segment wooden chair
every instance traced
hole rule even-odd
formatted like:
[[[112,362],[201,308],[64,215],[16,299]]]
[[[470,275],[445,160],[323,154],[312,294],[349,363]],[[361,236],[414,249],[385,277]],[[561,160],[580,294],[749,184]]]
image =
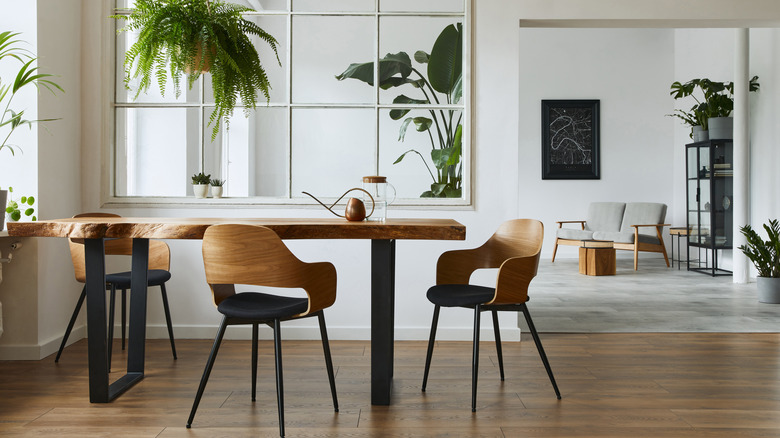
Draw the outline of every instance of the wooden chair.
[[[160,286],[161,293],[173,358],[177,358],[169,306],[165,284],[171,277],[170,270],[170,248],[165,242],[157,240],[149,240],[149,259],[148,286]],[[116,289],[121,290],[121,327],[122,349],[125,350],[126,334],[126,292],[130,287],[131,271],[106,274],[106,287],[110,292],[108,332],[108,367],[110,371],[114,322]],[[76,243],[69,239],[69,246],[76,280],[81,283],[85,283],[86,276],[85,259],[85,251],[83,243]],[[132,238],[105,240],[105,255],[132,256]],[[68,325],[55,359],[58,362],[86,297],[86,286],[84,286]],[[109,213],[82,213],[73,217],[119,217],[121,216]]]
[[[257,358],[258,354],[258,324],[265,324],[273,328],[278,411],[280,436],[284,437],[283,381],[280,322],[314,316],[318,318],[334,409],[338,412],[334,374],[323,311],[334,303],[336,295],[336,269],[331,263],[304,263],[294,256],[277,235],[266,227],[241,224],[222,224],[209,227],[203,236],[203,257],[207,282],[211,288],[215,304],[223,317],[202,377],[186,427],[190,428],[210,374],[227,326],[239,324],[252,324],[252,381],[251,400],[256,401]],[[308,298],[293,298],[257,292],[235,292],[235,284],[288,288],[303,288]]]
[[[479,347],[480,313],[491,310],[501,379],[504,380],[503,360],[497,311],[523,312],[524,316],[557,397],[561,398],[554,376],[527,307],[529,282],[536,276],[543,238],[543,224],[537,220],[519,219],[503,223],[492,237],[477,249],[447,251],[438,258],[436,285],[428,290],[427,297],[435,306],[426,359],[422,391],[426,389],[439,315],[440,307],[465,307],[474,309],[472,389],[472,412],[476,411],[476,403]],[[471,274],[479,268],[499,268],[496,288],[468,285]]]

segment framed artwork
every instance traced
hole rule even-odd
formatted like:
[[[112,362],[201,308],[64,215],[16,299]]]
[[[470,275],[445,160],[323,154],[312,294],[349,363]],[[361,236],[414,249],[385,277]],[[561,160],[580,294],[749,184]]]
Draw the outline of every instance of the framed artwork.
[[[542,179],[600,179],[599,150],[599,100],[542,100]]]

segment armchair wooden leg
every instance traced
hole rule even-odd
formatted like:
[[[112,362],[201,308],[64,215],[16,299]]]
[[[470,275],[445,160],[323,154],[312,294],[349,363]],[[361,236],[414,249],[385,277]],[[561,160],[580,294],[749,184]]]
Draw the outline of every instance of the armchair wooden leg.
[[[635,271],[638,270],[638,248],[635,244],[634,249],[633,259],[634,263],[634,269]]]
[[[434,309],[434,313],[432,322],[431,329],[428,346],[424,371],[424,376],[422,384],[422,392],[425,392],[427,383],[432,356],[435,341],[435,337],[437,328],[440,309],[440,306],[436,305]]]
[[[557,251],[558,245],[558,240],[556,237],[556,243],[555,241],[552,257],[552,263],[554,263]]]

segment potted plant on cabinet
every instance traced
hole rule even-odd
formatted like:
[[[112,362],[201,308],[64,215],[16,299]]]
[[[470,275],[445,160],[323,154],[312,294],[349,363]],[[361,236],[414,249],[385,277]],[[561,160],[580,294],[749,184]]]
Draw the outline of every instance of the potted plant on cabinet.
[[[429,54],[421,50],[414,54],[415,61],[420,64],[427,64],[427,77],[414,67],[408,54],[404,52],[389,54],[379,60],[379,88],[386,89],[408,85],[419,90],[423,98],[417,99],[401,94],[393,100],[393,104],[457,104],[462,96],[462,25],[458,23],[446,27],[437,38]],[[462,194],[462,166],[461,157],[462,135],[462,113],[458,115],[456,110],[432,110],[427,110],[430,117],[408,117],[402,121],[399,133],[399,141],[403,141],[409,125],[413,123],[417,132],[427,133],[431,144],[430,160],[437,170],[435,176],[424,155],[415,149],[404,152],[393,164],[400,163],[407,154],[414,153],[420,157],[432,178],[430,189],[423,192],[420,197],[441,197],[460,198]],[[335,79],[342,80],[349,78],[357,79],[373,86],[374,82],[374,62],[352,64]],[[389,114],[391,120],[400,120],[409,113],[410,109],[392,109]],[[441,103],[436,92],[443,94],[446,101]]]
[[[211,174],[207,175],[201,172],[197,174],[194,174],[191,178],[193,187],[193,191],[196,198],[206,198],[208,192]]]
[[[742,245],[738,248],[752,261],[758,272],[757,285],[759,301],[763,303],[780,303],[780,223],[776,218],[763,225],[769,239],[765,241],[748,224],[739,229],[747,240],[747,245]]]
[[[17,149],[21,150],[20,146],[10,142],[11,137],[15,130],[21,127],[26,126],[31,129],[34,123],[51,121],[56,119],[40,119],[30,120],[25,118],[25,110],[12,107],[13,100],[21,91],[32,85],[40,89],[42,87],[53,93],[64,91],[59,85],[49,79],[53,75],[40,73],[38,67],[34,65],[37,60],[30,52],[22,47],[22,41],[16,38],[21,34],[7,31],[0,32],[0,64],[7,61],[18,62],[22,65],[11,81],[4,81],[0,76],[0,151],[6,149],[14,156]],[[6,205],[8,191],[0,189],[0,205]],[[0,230],[4,229],[5,215],[0,215]]]
[[[676,117],[692,127],[691,137],[696,141],[702,141],[710,139],[729,139],[733,137],[733,120],[730,116],[734,106],[733,97],[734,82],[717,82],[704,78],[699,79],[693,79],[685,83],[675,82],[671,85],[670,95],[676,100],[690,96],[695,100],[696,104],[688,112],[678,109],[668,116]],[[759,89],[758,76],[754,76],[749,83],[749,91],[754,92]],[[698,88],[703,99],[701,101],[695,93]],[[702,134],[701,131],[706,131],[707,135]],[[699,125],[701,129],[694,129]]]
[[[243,18],[241,14],[254,9],[218,0],[136,0],[134,9],[127,15],[116,15],[112,18],[128,20],[128,24],[121,31],[139,31],[138,39],[127,52],[124,63],[125,75],[125,84],[129,89],[132,79],[141,77],[136,96],[147,90],[152,82],[157,82],[161,93],[165,93],[166,82],[171,78],[176,96],[180,95],[180,77],[185,73],[189,75],[187,81],[190,88],[205,70],[211,73],[215,108],[209,119],[213,141],[219,131],[220,122],[224,122],[226,127],[239,98],[247,112],[256,107],[258,97],[261,93],[269,101],[271,87],[265,70],[250,37],[254,36],[269,44],[279,61],[277,50],[277,40],[254,23]]]
[[[218,179],[211,179],[210,182],[211,190],[211,194],[213,198],[222,198],[223,190],[223,186],[226,180]]]

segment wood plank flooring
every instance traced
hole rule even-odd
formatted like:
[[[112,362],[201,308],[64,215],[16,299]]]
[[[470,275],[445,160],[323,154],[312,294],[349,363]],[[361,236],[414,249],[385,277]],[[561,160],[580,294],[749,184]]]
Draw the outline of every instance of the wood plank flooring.
[[[480,376],[477,413],[470,412],[470,387],[471,347],[469,342],[438,342],[435,352],[427,392],[420,391],[426,344],[422,342],[397,342],[392,407],[370,406],[369,342],[332,341],[340,411],[333,413],[320,341],[287,341],[283,342],[287,437],[405,437],[594,437],[605,438],[780,437],[780,334],[670,333],[639,334],[616,333],[608,334],[545,334],[541,335],[563,397],[557,400],[532,341],[524,335],[522,342],[504,342],[506,381],[500,382],[493,342],[484,342],[481,347]],[[147,341],[146,379],[109,405],[88,403],[86,339],[67,348],[58,365],[49,357],[40,361],[0,362],[0,436],[27,437],[278,437],[272,344],[261,342],[258,401],[250,402],[250,342],[225,340],[191,430],[184,427],[211,344],[211,340],[177,340],[179,359],[173,362],[167,340]],[[115,345],[113,377],[121,375],[125,354]]]

